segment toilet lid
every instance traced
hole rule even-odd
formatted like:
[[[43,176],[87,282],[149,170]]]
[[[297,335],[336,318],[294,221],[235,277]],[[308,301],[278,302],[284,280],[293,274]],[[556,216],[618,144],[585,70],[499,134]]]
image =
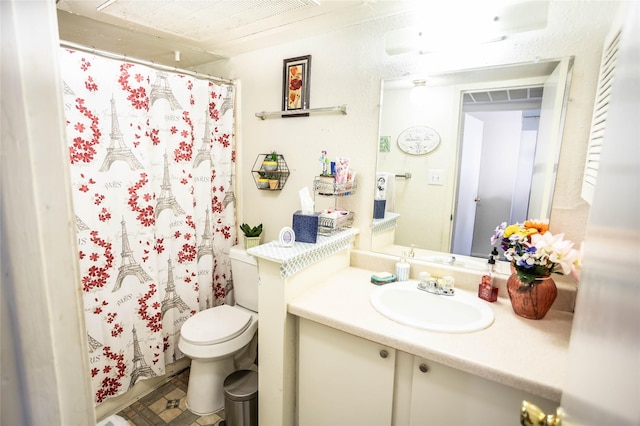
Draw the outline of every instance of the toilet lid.
[[[185,322],[182,326],[180,331],[182,338],[193,344],[202,345],[206,345],[220,343],[234,338],[247,329],[251,323],[252,317],[249,313],[237,308],[227,305],[223,305],[207,309],[196,314]]]

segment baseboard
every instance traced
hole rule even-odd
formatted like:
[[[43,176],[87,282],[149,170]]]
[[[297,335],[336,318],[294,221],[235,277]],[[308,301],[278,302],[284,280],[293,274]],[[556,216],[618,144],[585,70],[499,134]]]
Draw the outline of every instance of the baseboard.
[[[132,389],[121,395],[108,399],[95,408],[97,421],[99,422],[106,418],[119,412],[136,401],[150,393],[169,381],[174,375],[190,366],[191,361],[188,357],[184,357],[179,360],[166,366],[166,372],[164,376],[138,381]]]

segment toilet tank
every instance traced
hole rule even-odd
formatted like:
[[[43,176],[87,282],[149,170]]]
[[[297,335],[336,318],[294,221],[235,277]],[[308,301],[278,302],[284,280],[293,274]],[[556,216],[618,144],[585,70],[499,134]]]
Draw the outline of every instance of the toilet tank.
[[[257,259],[246,252],[242,245],[236,245],[230,248],[229,257],[230,255],[235,301],[235,303],[254,312],[258,312],[258,283],[259,279],[257,265]]]

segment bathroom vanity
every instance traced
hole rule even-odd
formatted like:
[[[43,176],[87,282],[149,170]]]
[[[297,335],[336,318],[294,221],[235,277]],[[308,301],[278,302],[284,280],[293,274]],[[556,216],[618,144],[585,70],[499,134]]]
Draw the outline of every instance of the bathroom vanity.
[[[516,423],[521,400],[531,401],[551,413],[558,404],[541,397],[420,357],[301,318],[300,325],[298,388],[299,425],[315,424],[322,425],[338,424],[359,425],[458,425],[483,424],[511,426]]]
[[[268,254],[269,247],[250,249],[258,259],[261,279],[260,296],[259,356],[260,361],[259,410],[261,423],[274,424],[424,425],[429,424],[517,424],[521,400],[526,399],[550,413],[556,410],[561,395],[573,314],[569,310],[552,309],[541,321],[528,320],[514,315],[504,288],[505,275],[500,281],[501,291],[497,302],[489,304],[495,315],[494,323],[486,329],[470,333],[447,333],[430,331],[403,325],[385,317],[373,308],[370,302],[371,291],[378,287],[370,283],[371,273],[391,269],[396,259],[390,256],[351,249],[358,232],[351,230],[316,244],[303,244],[295,251]],[[411,280],[423,270],[437,276],[443,273],[454,276],[457,290],[476,294],[482,272],[410,261],[412,265]],[[558,300],[563,303],[566,291],[560,283]]]
[[[369,303],[369,293],[376,287],[368,282],[370,270],[350,267],[336,276],[299,296],[289,304],[289,312],[299,317],[298,390],[299,424],[402,425],[464,425],[473,424],[510,425],[517,424],[521,400],[533,402],[547,412],[554,412],[559,403],[572,315],[566,312],[553,311],[542,321],[525,320],[513,314],[508,299],[501,298],[491,306],[495,314],[495,322],[486,329],[471,333],[454,334],[426,331],[399,324],[382,316]]]

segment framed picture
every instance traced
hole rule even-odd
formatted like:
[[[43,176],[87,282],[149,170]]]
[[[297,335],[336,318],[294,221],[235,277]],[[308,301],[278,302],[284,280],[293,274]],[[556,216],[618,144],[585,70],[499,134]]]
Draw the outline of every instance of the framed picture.
[[[311,55],[297,57],[283,60],[283,96],[282,111],[288,111],[309,109],[310,78]],[[308,113],[297,114],[284,116],[282,117],[301,116],[308,116]]]
[[[391,141],[391,137],[389,136],[380,136],[379,139],[379,152],[390,152]]]
[[[279,241],[281,245],[282,246],[287,247],[292,247],[295,241],[295,233],[292,228],[288,227],[285,227],[281,229],[279,236]]]

